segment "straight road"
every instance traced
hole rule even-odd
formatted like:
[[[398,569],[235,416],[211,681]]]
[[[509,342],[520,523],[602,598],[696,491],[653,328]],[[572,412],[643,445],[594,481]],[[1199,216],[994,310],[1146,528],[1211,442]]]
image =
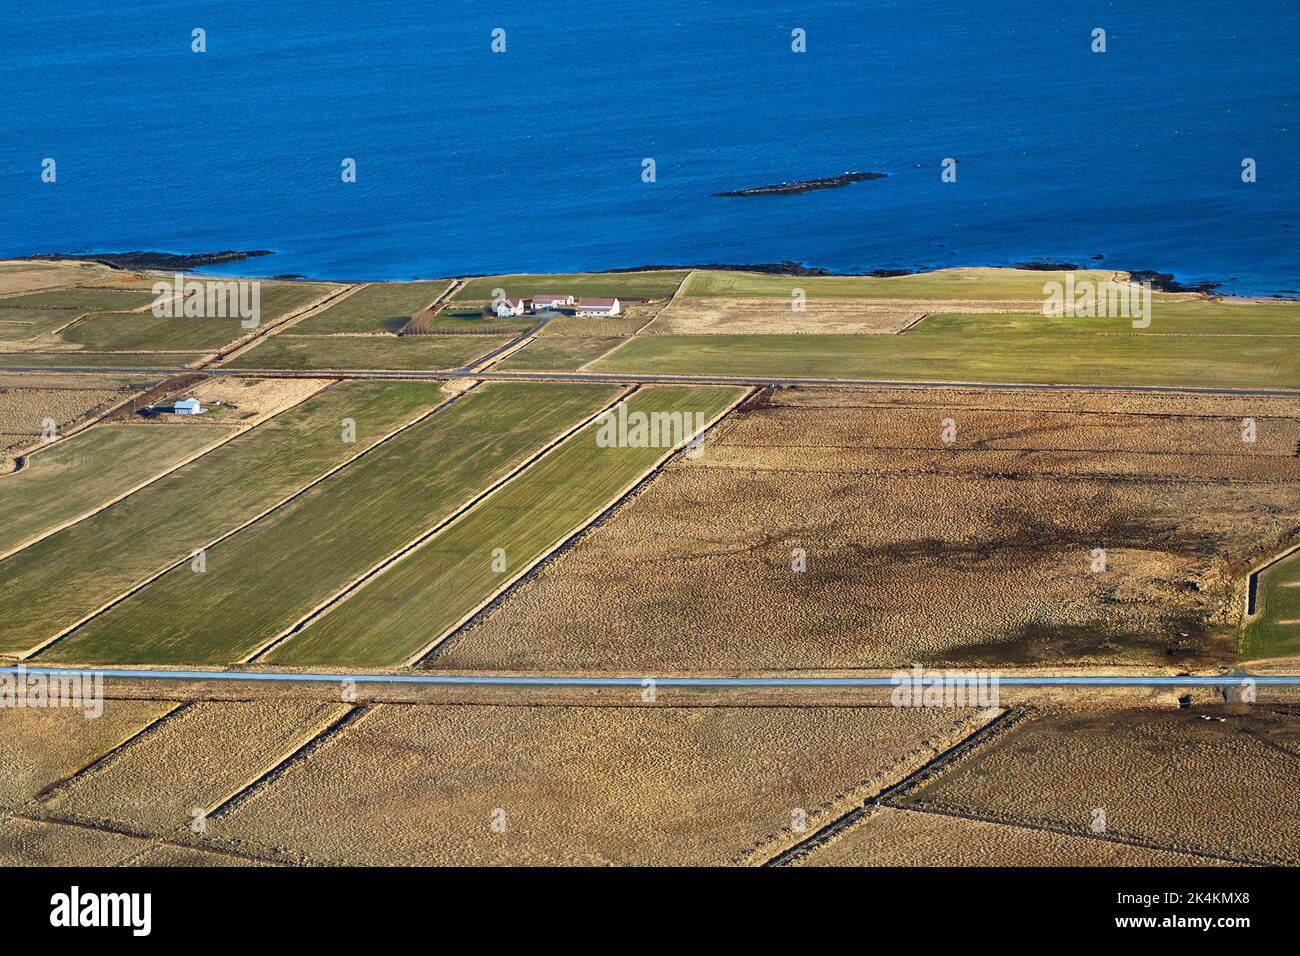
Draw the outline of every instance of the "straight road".
[[[2,366],[0,372],[28,372],[106,374],[146,374],[161,377],[184,373],[262,378],[317,378],[403,380],[446,380],[465,378],[487,381],[501,380],[546,381],[616,384],[732,385],[753,387],[786,386],[858,388],[862,387],[957,388],[1000,390],[1124,392],[1295,398],[1300,396],[1300,390],[1226,388],[1189,386],[998,383],[963,381],[737,376],[576,372],[478,371],[463,369],[449,371],[307,370],[202,368],[122,367]]]

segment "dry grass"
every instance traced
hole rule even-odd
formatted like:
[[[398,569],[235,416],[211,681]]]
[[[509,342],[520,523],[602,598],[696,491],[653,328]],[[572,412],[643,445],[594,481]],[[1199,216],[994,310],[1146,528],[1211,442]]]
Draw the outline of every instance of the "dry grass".
[[[0,819],[0,866],[47,867],[104,867],[124,864],[149,850],[150,840],[63,823],[39,821],[10,817]]]
[[[775,837],[778,844],[795,840],[788,832],[795,808],[807,810],[809,827],[821,825],[854,801],[899,778],[983,723],[974,712],[867,708],[852,709],[605,707],[447,707],[380,705],[301,759],[210,827],[208,836],[291,859],[368,864],[692,864],[729,862]],[[496,810],[504,811],[505,832],[491,828]]]
[[[1061,827],[1087,836],[1096,807],[1104,809],[1107,833],[1181,851],[1195,851],[1238,860],[1296,865],[1300,858],[1300,806],[1296,800],[1296,772],[1300,741],[1300,719],[1285,710],[1256,707],[1236,713],[1226,709],[1151,711],[1051,712],[998,738],[907,798],[907,804],[1009,823]]]
[[[28,292],[74,284],[104,282],[115,275],[113,271],[97,264],[68,261],[42,261],[4,260],[0,263],[0,296]]]
[[[1109,415],[1104,395],[1056,412],[1043,408],[1044,396],[991,395],[957,398],[908,393],[909,405],[864,403],[857,407],[799,407],[784,393],[784,405],[733,415],[694,461],[677,460],[640,493],[449,644],[437,666],[469,668],[618,669],[889,667],[921,661],[1002,665],[1048,663],[1180,665],[1235,662],[1244,568],[1252,554],[1272,548],[1300,523],[1300,461],[1293,454],[1300,431],[1279,404],[1260,403],[1257,443],[1242,444],[1234,399],[1222,415],[1210,399],[1181,414]],[[950,448],[941,442],[942,419],[958,423],[958,441]],[[1094,548],[1106,549],[1106,573],[1092,573]],[[807,571],[791,570],[796,547],[807,551]]]
[[[882,304],[852,299],[812,299],[807,301],[803,312],[794,312],[792,298],[679,298],[659,315],[641,334],[700,335],[705,334],[895,334],[921,318],[928,309],[924,303],[900,306],[889,303]]]
[[[631,336],[654,319],[666,303],[661,300],[655,302],[627,304],[619,316],[606,318],[562,315],[552,319],[541,331],[541,336],[576,337],[596,337],[603,338]]]
[[[209,378],[192,388],[172,396],[161,403],[166,404],[173,400],[191,396],[197,398],[207,411],[199,416],[160,415],[154,421],[169,424],[191,425],[202,424],[231,424],[250,427],[306,399],[330,384],[330,380],[305,378],[259,379],[219,376]]]
[[[56,435],[60,435],[74,425],[104,411],[128,397],[126,392],[110,388],[82,388],[73,389],[0,388],[0,454],[14,452],[41,442],[46,419],[56,422]]]
[[[239,857],[197,849],[192,847],[161,844],[156,844],[128,860],[124,865],[143,867],[241,867],[274,865]]]
[[[115,823],[170,836],[188,831],[195,807],[209,813],[253,781],[347,710],[345,705],[303,701],[255,701],[234,703],[198,702],[170,716],[108,760],[42,799],[41,812],[60,818]]]
[[[948,816],[882,807],[800,862],[809,866],[931,866],[1000,867],[1039,866],[1203,866],[1213,862],[1201,857],[1116,843],[1098,839]]]
[[[46,787],[70,776],[111,750],[139,729],[174,706],[170,702],[109,699],[103,702],[103,712],[98,718],[88,719],[82,710],[62,708],[31,709],[6,707],[0,710],[0,765],[5,769],[0,775],[0,809],[14,809],[32,799]]]

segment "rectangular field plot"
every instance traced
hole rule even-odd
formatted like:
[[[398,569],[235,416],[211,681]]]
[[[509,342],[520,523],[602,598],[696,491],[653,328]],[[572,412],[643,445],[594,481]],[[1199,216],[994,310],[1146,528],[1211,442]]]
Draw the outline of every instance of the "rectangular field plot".
[[[169,837],[190,832],[194,809],[208,816],[349,711],[346,704],[314,701],[250,701],[246,702],[197,702],[176,711],[90,770],[50,792],[38,802],[41,813],[57,818],[122,827]]]
[[[144,424],[99,425],[28,457],[22,471],[0,477],[0,556],[34,537],[95,509],[231,435],[234,428],[173,429]]]
[[[24,652],[51,638],[143,580],[178,561],[187,560],[192,552],[264,511],[377,442],[394,429],[435,407],[443,397],[435,385],[422,383],[353,383],[340,384],[244,433],[105,510],[0,561],[0,653]],[[355,423],[355,441],[345,441],[345,418]]]
[[[74,310],[24,308],[26,309],[5,308],[3,304],[4,300],[0,298],[0,347],[18,348],[36,338],[54,331],[74,321],[79,314]]]
[[[592,364],[595,372],[756,375],[776,379],[783,377],[901,379],[925,381],[1207,386],[1253,388],[1300,388],[1300,350],[1292,338],[1280,336],[1146,335],[1130,331],[1117,334],[1077,331],[1038,316],[1026,327],[1005,327],[1006,316],[950,315],[928,317],[906,334],[875,336],[849,335],[639,335]]]
[[[707,438],[698,459],[677,459],[576,543],[541,567],[447,643],[434,664],[452,669],[641,670],[896,667],[913,663],[999,666],[1056,664],[1233,665],[1244,607],[1240,563],[1252,554],[1268,553],[1300,517],[1300,461],[1292,453],[1300,434],[1294,401],[1004,392],[887,390],[852,393],[779,390],[776,406],[743,406]],[[1239,412],[1253,400],[1260,440],[1242,443]],[[954,441],[944,444],[945,419],[953,422]]]
[[[0,352],[0,371],[10,371],[31,368],[38,370],[66,368],[141,369],[147,370],[178,369],[189,366],[205,357],[202,352],[86,352],[73,350],[42,352]]]
[[[272,652],[268,661],[295,665],[363,663],[374,666],[400,664],[448,630],[630,487],[672,449],[601,447],[596,444],[597,425],[593,422],[456,521]],[[629,411],[699,414],[709,421],[742,396],[743,390],[723,388],[649,387],[637,391],[628,402]],[[494,567],[494,553],[499,547],[505,553],[505,568]]]
[[[921,319],[926,310],[922,307],[909,308],[906,303],[877,305],[868,300],[818,298],[809,300],[796,311],[791,299],[767,298],[681,297],[664,310],[641,334],[648,335],[767,334],[896,334]]]
[[[1300,552],[1296,552],[1263,572],[1259,578],[1257,615],[1246,623],[1242,648],[1242,660],[1253,660],[1300,655]]]
[[[507,336],[474,335],[356,336],[321,336],[274,334],[226,364],[236,368],[306,370],[445,370],[457,368],[509,341]]]
[[[99,716],[88,716],[84,709],[8,707],[0,709],[0,763],[5,768],[0,777],[0,810],[20,809],[47,788],[71,776],[100,758],[176,705],[169,702],[105,699]]]
[[[1290,711],[1260,707],[1237,713],[1221,710],[1222,722],[1188,710],[1147,710],[1049,713],[1001,735],[904,799],[902,805],[1021,825],[1058,828],[1082,835],[1090,834],[1096,807],[1103,810],[1107,836],[1189,853],[1201,853],[1231,861],[1293,865],[1300,861],[1300,806],[1296,800],[1296,755],[1300,742],[1300,721]]]
[[[123,389],[120,380],[87,375],[79,381],[60,387],[41,387],[35,375],[30,388],[23,382],[12,388],[0,385],[0,461],[14,449],[41,445],[66,433],[70,427],[107,410],[131,396],[131,392]]]
[[[293,325],[285,331],[290,335],[348,333],[396,333],[404,326],[413,314],[429,306],[449,286],[446,281],[428,282],[402,282],[369,284],[346,296],[330,307]]]
[[[834,298],[915,300],[924,299],[949,302],[1005,300],[1031,304],[1036,312],[1044,297],[1043,286],[1049,282],[1065,282],[1066,272],[991,268],[960,268],[892,277],[850,276],[792,276],[726,271],[697,270],[682,289],[682,296],[707,297],[773,296],[789,300],[794,289],[803,289],[808,298]],[[1115,275],[1113,271],[1078,270],[1073,273],[1076,280],[1104,281]]]
[[[576,337],[548,336],[542,335],[494,367],[501,370],[575,370],[613,349],[623,342],[623,338],[606,338],[590,336]]]
[[[148,287],[137,289],[125,289],[97,286],[89,286],[38,291],[0,298],[0,309],[56,309],[70,312],[72,318],[79,314],[94,312],[127,311],[148,305],[157,298]]]
[[[800,818],[813,830],[976,729],[988,718],[970,711],[899,708],[743,708],[410,706],[378,705],[242,801],[209,829],[207,846],[227,845],[311,861],[359,864],[722,864],[764,847],[793,842],[792,822]]]
[[[105,267],[94,263],[66,260],[60,261],[8,260],[0,262],[0,294],[16,294],[33,292],[51,288],[64,287],[95,280],[110,279],[114,274]]]
[[[941,866],[1008,867],[1039,866],[1204,866],[1216,863],[1203,857],[1097,839],[1090,835],[1070,834],[928,812],[918,812],[886,806],[877,808],[865,820],[851,827],[800,862],[808,866],[880,867],[893,866]]]
[[[470,392],[234,536],[206,550],[206,571],[196,574],[186,562],[89,622],[43,655],[63,661],[226,663],[250,654],[433,527],[556,438],[607,404],[618,392],[610,386],[495,383]],[[345,653],[339,658],[356,664],[387,663],[392,653],[384,646],[367,645],[354,657]],[[394,644],[410,639],[392,634]]]
[[[255,328],[245,328],[239,316],[213,317],[158,316],[148,310],[141,312],[90,315],[61,334],[62,340],[88,350],[105,351],[155,351],[214,350],[253,333]],[[271,322],[284,315],[308,305],[336,287],[319,283],[264,283],[260,284],[260,309],[259,324]]]

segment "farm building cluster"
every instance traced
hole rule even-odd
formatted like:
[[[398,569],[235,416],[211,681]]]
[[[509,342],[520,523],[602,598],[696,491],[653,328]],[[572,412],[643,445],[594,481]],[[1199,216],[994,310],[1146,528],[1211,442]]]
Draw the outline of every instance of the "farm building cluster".
[[[544,310],[548,310],[581,316],[596,316],[607,317],[619,315],[621,311],[621,304],[619,298],[586,298],[578,299],[568,294],[540,294],[522,298],[505,298],[491,309],[499,317],[519,316]]]

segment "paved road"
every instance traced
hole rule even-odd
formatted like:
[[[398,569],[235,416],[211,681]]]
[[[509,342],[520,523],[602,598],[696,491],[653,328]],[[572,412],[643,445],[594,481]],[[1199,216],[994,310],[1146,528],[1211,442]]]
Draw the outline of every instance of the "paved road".
[[[578,372],[474,371],[467,369],[448,371],[313,370],[133,367],[0,366],[0,372],[36,372],[110,374],[149,374],[160,378],[181,373],[250,377],[439,380],[466,378],[485,380],[565,381],[607,384],[664,384],[762,386],[962,388],[1008,390],[1162,393],[1266,397],[1300,397],[1300,390],[1199,387],[1194,386],[1007,383],[960,381],[701,375]]]
[[[0,667],[0,673],[36,675],[81,675],[169,681],[212,680],[242,682],[274,682],[339,683],[347,679],[356,683],[470,686],[617,687],[643,687],[649,679],[658,687],[699,687],[703,688],[890,687],[905,682],[882,676],[868,677],[740,677],[572,676],[525,673],[481,675],[450,673],[343,674],[257,671],[201,670],[171,670],[114,668],[96,669],[19,666]],[[1211,676],[1140,676],[1090,675],[1060,676],[999,676],[998,685],[1012,687],[1215,687],[1283,685],[1300,685],[1300,674],[1270,675],[1239,674]],[[966,682],[961,678],[944,678],[944,684],[954,685]]]

